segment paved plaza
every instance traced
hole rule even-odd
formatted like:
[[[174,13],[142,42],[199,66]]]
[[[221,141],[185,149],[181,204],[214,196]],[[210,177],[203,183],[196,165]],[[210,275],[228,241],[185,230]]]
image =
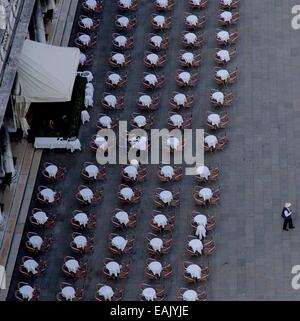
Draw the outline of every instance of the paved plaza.
[[[216,243],[216,251],[209,257],[210,277],[206,283],[208,300],[299,300],[300,292],[291,288],[292,265],[300,264],[300,221],[297,216],[300,206],[300,81],[299,65],[300,47],[300,32],[291,28],[291,9],[295,0],[241,0],[239,11],[241,16],[237,29],[239,33],[236,56],[228,65],[229,70],[238,66],[238,80],[232,87],[235,98],[234,104],[229,108],[230,127],[225,130],[230,142],[223,152],[205,156],[205,163],[211,166],[218,165],[221,173],[217,182],[221,187],[221,204],[201,211],[215,216],[217,220],[216,228],[212,235]],[[96,133],[97,115],[104,110],[100,105],[101,94],[106,91],[105,76],[110,69],[108,59],[112,50],[111,39],[115,31],[114,18],[118,13],[116,1],[104,1],[104,5],[92,67],[95,88],[94,109],[90,110],[91,122],[81,127],[79,137],[82,143],[82,151],[73,154],[44,150],[41,165],[47,161],[67,166],[68,170],[65,180],[55,184],[55,188],[62,191],[62,200],[56,208],[57,222],[53,231],[53,245],[46,255],[49,265],[44,275],[36,279],[34,283],[41,288],[41,300],[55,300],[61,282],[66,280],[61,270],[64,257],[72,254],[69,244],[73,230],[70,221],[73,210],[80,208],[75,198],[77,187],[84,183],[80,174],[84,161],[95,161],[95,155],[89,147],[90,137]],[[197,208],[192,197],[193,187],[198,184],[193,176],[186,176],[178,183],[160,184],[156,174],[158,165],[148,165],[147,181],[138,185],[143,189],[142,203],[134,206],[123,206],[126,210],[135,209],[138,213],[137,227],[128,231],[127,235],[135,235],[136,239],[133,252],[122,259],[131,261],[131,270],[128,279],[112,283],[125,289],[124,300],[138,300],[140,284],[147,281],[144,271],[148,254],[145,236],[151,229],[149,224],[154,207],[152,196],[157,187],[181,188],[181,206],[177,208],[172,249],[162,260],[171,263],[173,270],[172,278],[159,282],[165,286],[168,300],[176,300],[178,289],[188,286],[183,277],[183,260],[189,260],[185,249],[187,236],[192,234],[191,223],[192,211],[202,209]],[[95,237],[95,251],[86,257],[88,264],[87,278],[76,280],[74,284],[85,289],[84,300],[93,300],[97,283],[106,283],[101,271],[103,258],[112,256],[108,249],[108,235],[113,232],[111,218],[114,207],[121,207],[117,196],[118,186],[121,182],[120,165],[109,165],[106,181],[87,184],[93,188],[104,186],[104,198],[101,204],[87,210],[97,215],[97,228],[89,234]],[[120,119],[129,120],[131,113],[137,111],[136,100],[139,91],[143,91],[141,80],[146,69],[143,63],[144,52],[148,49],[148,33],[153,32],[150,21],[154,9],[153,0],[140,0],[137,15],[138,23],[133,32],[135,44],[132,54],[133,61],[126,70],[129,76],[127,86],[114,92],[125,95],[125,107]],[[208,98],[208,89],[216,87],[214,80],[214,53],[217,46],[215,38],[219,1],[211,0],[204,12],[207,18],[205,33],[206,42],[202,49],[203,62],[199,70],[200,80],[198,86],[189,91],[197,96],[193,111],[193,128],[205,128],[205,112],[211,109]],[[161,98],[159,110],[155,114],[156,119],[154,128],[165,128],[170,107],[168,101],[173,91],[177,90],[175,78],[178,65],[179,52],[182,48],[181,33],[184,29],[184,13],[191,11],[186,0],[175,0],[176,4],[172,15],[173,21],[172,28],[165,32],[169,37],[170,45],[167,51],[167,62],[160,72],[166,75],[166,84],[158,91]],[[289,232],[282,231],[281,208],[286,201],[291,201],[296,212],[295,221],[296,229]],[[20,248],[8,299],[13,300],[17,282],[23,280],[18,270],[22,256],[27,254],[25,247],[26,233],[33,228],[27,223]],[[46,185],[39,171],[30,209],[38,206],[35,196],[39,185]],[[206,264],[207,258],[200,257],[192,260]],[[72,40],[78,31],[75,22]]]

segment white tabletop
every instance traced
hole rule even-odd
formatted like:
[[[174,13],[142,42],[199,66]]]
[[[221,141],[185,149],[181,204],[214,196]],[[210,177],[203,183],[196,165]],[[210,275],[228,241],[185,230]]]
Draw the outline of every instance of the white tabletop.
[[[153,19],[156,24],[160,27],[163,27],[165,22],[165,17],[161,15],[158,15],[153,18]]]
[[[87,58],[85,54],[81,52],[80,53],[80,59],[79,57],[80,64],[84,64]]]
[[[75,298],[76,294],[76,293],[74,288],[70,286],[67,286],[65,287],[61,290],[62,297],[63,296],[66,300],[70,301]]]
[[[159,198],[165,203],[170,203],[173,199],[173,194],[169,191],[165,190],[163,191],[159,194]]]
[[[187,82],[188,84],[191,78],[191,74],[188,72],[182,72],[178,74],[178,78],[183,81],[183,82],[187,84]]]
[[[130,165],[124,168],[124,172],[131,178],[136,179],[137,175],[138,175],[138,171],[136,167],[132,165]]]
[[[132,3],[132,1],[130,0],[119,0],[121,5],[123,5],[123,7],[128,8],[130,8]]]
[[[112,288],[109,286],[105,285],[101,287],[98,291],[99,295],[103,296],[105,299],[106,300],[112,301],[111,300],[114,294],[114,292]]]
[[[96,0],[86,0],[85,2],[90,9],[94,10],[96,8],[97,4]]]
[[[199,196],[203,198],[204,200],[208,200],[212,198],[213,194],[212,190],[209,188],[202,188],[199,192]]]
[[[205,137],[204,142],[209,146],[207,147],[212,147],[216,148],[215,147],[218,142],[218,140],[216,136],[212,135],[209,135]]]
[[[184,37],[186,40],[188,44],[194,44],[195,40],[196,42],[197,37],[195,33],[186,33],[184,36]]]
[[[85,122],[89,122],[90,120],[90,116],[88,112],[89,111],[83,110],[81,112],[81,118],[82,124],[85,124]]]
[[[113,85],[117,85],[120,81],[121,80],[121,76],[120,75],[116,73],[113,73],[109,75],[108,78],[111,82]]]
[[[147,95],[141,95],[139,98],[139,100],[143,106],[149,107],[151,105],[152,101],[152,100],[151,96]]]
[[[87,243],[87,238],[85,236],[81,235],[77,236],[76,236],[73,241],[74,241],[75,244],[78,249],[84,249],[86,247]]]
[[[87,225],[88,221],[88,217],[86,213],[80,212],[82,213],[77,213],[74,217],[74,218],[80,225],[85,226]]]
[[[148,141],[147,137],[141,136],[143,137],[136,138],[138,137],[132,137],[134,138],[130,139],[131,147],[134,148],[141,150],[147,150],[148,142]]]
[[[162,8],[167,8],[168,4],[168,0],[156,0],[156,3]]]
[[[107,141],[104,137],[100,136],[97,136],[94,141],[94,142],[97,146],[98,147],[103,150],[106,150],[107,148]]]
[[[125,63],[125,57],[124,55],[120,53],[117,53],[112,56],[112,60],[116,62],[117,64],[121,65]]]
[[[107,271],[108,270],[110,275],[112,276],[113,275],[117,277],[121,270],[121,265],[120,265],[116,262],[113,261],[106,264]]]
[[[159,57],[157,54],[151,53],[152,54],[148,54],[146,57],[146,58],[151,64],[156,65],[158,63]]]
[[[105,116],[101,116],[99,119],[99,123],[100,122],[102,126],[104,126],[109,129],[111,128],[112,121],[111,117],[107,116],[106,114]]]
[[[42,225],[46,223],[48,219],[48,218],[45,212],[41,211],[37,211],[39,212],[35,212],[33,215],[34,218],[38,224]]]
[[[50,188],[47,188],[43,189],[40,193],[44,199],[45,200],[49,202],[49,203],[53,203],[54,201],[55,192],[51,189]]]
[[[88,82],[91,82],[93,79],[93,75],[91,71],[86,70],[82,72],[81,71],[80,75],[85,78],[86,78]]]
[[[114,237],[111,241],[112,246],[113,246],[122,251],[124,251],[125,248],[128,242],[126,239],[120,236],[118,236]]]
[[[228,50],[219,50],[217,53],[218,57],[223,61],[229,62],[230,60],[230,55]]]
[[[155,85],[158,81],[156,75],[152,74],[149,74],[145,76],[144,79],[144,80],[150,84],[151,85]]]
[[[172,166],[166,165],[162,167],[161,170],[161,174],[166,177],[168,178],[172,178],[174,174],[174,170]]]
[[[193,220],[196,224],[206,226],[207,222],[207,218],[206,216],[202,214],[200,214],[196,215],[193,219]]]
[[[88,45],[91,39],[91,38],[90,36],[86,34],[83,34],[79,36],[79,39],[82,44],[87,45]]]
[[[69,259],[69,260],[65,262],[65,266],[66,266],[69,272],[71,272],[76,273],[79,267],[79,262],[77,260],[73,259]]]
[[[192,249],[194,253],[199,252],[197,253],[202,254],[203,246],[203,245],[201,241],[202,240],[196,239],[191,239],[193,240],[189,241],[189,245]]]
[[[232,1],[233,0],[221,0],[224,5],[231,5]]]
[[[89,174],[87,175],[91,178],[94,177],[92,178],[96,179],[99,172],[99,170],[97,166],[93,165],[88,165],[87,167],[86,165],[85,171]]]
[[[224,95],[223,93],[218,91],[219,92],[215,92],[212,94],[212,98],[217,102],[223,104],[224,102]]]
[[[179,93],[174,96],[174,100],[177,104],[178,105],[184,105],[187,101],[186,95],[181,93]]]
[[[173,125],[174,125],[179,128],[182,126],[183,122],[183,117],[179,114],[175,114],[171,116],[170,119],[172,121]]]
[[[223,30],[222,30],[218,32],[217,35],[218,38],[223,41],[228,41],[230,37],[229,33],[227,31]]]
[[[124,187],[126,188],[122,188],[120,191],[120,193],[124,198],[125,200],[129,200],[134,196],[134,192],[131,188],[127,187]]]
[[[167,225],[168,224],[168,220],[166,216],[162,214],[160,214],[156,215],[153,219],[153,221],[158,227],[162,227],[165,228]]]
[[[127,17],[123,16],[122,16],[117,19],[117,20],[120,25],[120,26],[125,27],[127,27],[129,23],[129,19]]]
[[[108,105],[114,108],[116,106],[117,100],[116,96],[112,95],[106,95],[104,99]]]
[[[148,269],[155,275],[156,275],[160,276],[161,272],[162,272],[163,268],[161,263],[157,261],[153,261],[155,262],[151,262],[148,266]]]
[[[154,288],[152,288],[148,287],[150,288],[145,288],[142,292],[142,294],[147,301],[154,301],[157,297],[156,292]]]
[[[87,28],[91,28],[93,25],[93,20],[91,18],[85,17],[87,18],[83,18],[82,21],[83,25]]]
[[[29,241],[29,242],[32,246],[34,248],[40,250],[43,243],[43,239],[39,236],[37,235],[33,235],[35,236],[31,236],[28,241]]]
[[[192,0],[192,3],[195,5],[200,5],[202,0]]]
[[[190,274],[192,278],[201,279],[201,268],[200,266],[195,264],[192,264],[188,266],[186,270],[188,274],[189,273]]]
[[[183,300],[186,301],[197,301],[198,297],[198,295],[196,291],[192,290],[188,290],[184,292],[183,295]]]
[[[208,180],[208,178],[210,175],[211,174],[209,168],[207,166],[201,165],[202,166],[198,166],[197,169],[197,175],[201,175],[199,176]]]
[[[28,285],[25,285],[21,287],[20,286],[19,291],[24,299],[28,299],[31,300],[33,296],[34,288],[32,288],[32,287]]]
[[[167,145],[176,150],[177,150],[178,146],[179,148],[180,143],[178,138],[173,136],[171,138],[170,136],[167,140]]]
[[[198,237],[201,241],[203,237],[204,239],[206,236],[206,230],[204,226],[202,225],[198,225],[196,230],[195,235],[198,236]]]
[[[145,116],[139,115],[135,117],[134,118],[134,122],[139,126],[137,127],[142,127],[146,125],[147,124],[147,120]]]
[[[94,194],[92,190],[88,188],[84,188],[80,190],[79,193],[82,197],[84,201],[89,201],[87,202],[91,203],[94,196]]]
[[[120,211],[116,213],[115,216],[121,224],[123,224],[127,225],[129,222],[129,217],[127,212],[123,211]]]
[[[47,166],[45,170],[46,170],[46,171],[49,175],[49,177],[55,178],[58,171],[58,167],[54,165],[50,165],[48,166]]]
[[[232,18],[232,13],[229,11],[225,11],[221,13],[220,16],[225,22],[230,22]]]
[[[115,40],[115,42],[119,45],[117,46],[123,47],[125,46],[127,42],[127,38],[124,36],[120,35],[116,37]]]
[[[190,15],[186,17],[186,21],[190,26],[194,26],[197,25],[198,21],[198,17],[195,15]]]
[[[163,39],[161,36],[155,35],[156,36],[152,36],[150,40],[151,40],[151,41],[155,46],[160,47],[161,43]]]
[[[219,70],[218,70],[216,74],[217,76],[218,77],[222,79],[223,80],[227,80],[230,76],[229,72],[227,70],[223,69]]]
[[[207,119],[209,123],[210,122],[213,125],[218,126],[220,123],[220,116],[217,114],[210,114]]]
[[[154,238],[152,239],[151,239],[149,243],[150,245],[153,249],[153,250],[158,251],[160,252],[163,247],[163,240],[159,238]]]
[[[32,273],[33,274],[37,274],[37,270],[35,269],[37,269],[39,264],[34,260],[33,259],[29,259],[25,261],[24,261],[23,265],[26,269],[27,271]]]
[[[194,59],[194,54],[190,52],[184,52],[186,53],[182,54],[182,59],[187,63],[192,64]]]

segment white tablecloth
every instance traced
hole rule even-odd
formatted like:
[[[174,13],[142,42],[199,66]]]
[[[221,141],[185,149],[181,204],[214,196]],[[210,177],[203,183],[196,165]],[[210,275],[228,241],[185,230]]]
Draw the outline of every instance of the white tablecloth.
[[[198,239],[191,239],[193,240],[189,241],[189,245],[192,249],[194,253],[199,252],[197,253],[202,254],[203,246],[202,242]]]
[[[71,301],[75,298],[76,294],[75,290],[74,288],[70,286],[68,286],[64,287],[61,291],[62,296],[66,299],[66,300]]]
[[[111,261],[113,262],[110,262],[106,264],[106,269],[110,272],[108,273],[112,276],[113,275],[117,277],[121,270],[121,264],[120,266],[117,262]]]
[[[103,296],[105,300],[107,300],[111,301],[112,297],[113,297],[114,293],[113,289],[109,286],[105,285],[106,286],[102,286],[98,291],[99,295]]]
[[[125,248],[128,242],[127,240],[120,236],[118,236],[114,237],[111,241],[112,246],[113,246],[122,251],[124,251]]]
[[[221,50],[217,52],[217,56],[223,61],[229,62],[230,60],[230,55],[228,50]]]
[[[86,55],[85,54],[81,52],[80,55],[79,62],[82,66],[84,64],[87,59]]]
[[[158,227],[162,227],[165,228],[167,226],[168,222],[168,220],[166,216],[161,214],[156,215],[153,219],[153,221]]]
[[[94,143],[98,146],[97,147],[103,150],[106,150],[108,146],[107,143],[106,139],[105,138],[101,136],[97,136],[95,140],[94,139]]]
[[[29,241],[29,244],[31,244],[33,248],[40,250],[43,243],[43,239],[39,236],[37,235],[33,235],[35,236],[31,236],[28,241]]]
[[[188,274],[189,273],[190,274],[192,278],[201,279],[201,267],[195,264],[192,264],[188,266],[186,270]]]
[[[21,287],[20,286],[19,291],[24,299],[26,299],[31,300],[33,296],[34,288],[32,288],[32,287],[28,285],[25,285]]]
[[[194,58],[194,54],[190,52],[185,52],[187,53],[182,54],[182,58],[186,63],[191,64],[193,63]]]
[[[93,165],[88,165],[85,169],[85,170],[88,174],[89,177],[92,178],[96,179],[99,172],[99,170],[97,166]]]
[[[88,217],[86,213],[80,212],[82,213],[77,213],[74,217],[75,221],[77,221],[80,225],[85,226],[88,224]]]
[[[129,222],[129,217],[127,212],[124,211],[120,211],[116,213],[115,216],[120,223],[121,224],[125,224],[126,226]]]
[[[86,78],[88,82],[91,82],[93,79],[93,75],[91,71],[86,70],[86,71],[81,72],[77,73],[82,77]]]
[[[148,95],[143,95],[139,97],[139,102],[143,105],[141,106],[149,107],[150,107],[150,106],[152,102],[152,98]]]
[[[145,117],[141,115],[134,117],[134,121],[137,125],[137,126],[141,128],[142,127],[146,125],[147,124],[147,120],[146,117]]]
[[[168,4],[168,0],[156,0],[156,3],[162,8],[167,8]]]
[[[216,74],[217,76],[217,77],[221,78],[221,79],[226,81],[230,76],[229,72],[227,70],[223,69],[219,70],[218,70]]]
[[[84,188],[79,191],[79,193],[82,197],[84,201],[89,201],[87,202],[91,203],[94,196],[93,192],[92,190],[88,188]]]
[[[184,36],[185,39],[188,44],[194,44],[197,39],[197,37],[195,33],[186,33]]]
[[[78,235],[80,236],[76,236],[73,241],[74,241],[74,243],[78,249],[84,249],[86,247],[87,243],[87,238],[84,236],[82,235]]]
[[[82,21],[83,25],[87,28],[90,29],[93,25],[93,20],[91,18],[85,17],[87,18],[83,18]]]
[[[154,261],[155,262],[151,262],[148,266],[148,269],[155,275],[156,275],[160,276],[163,269],[162,264],[160,262]]]
[[[173,200],[173,196],[171,192],[166,190],[164,191],[163,191],[159,194],[159,198],[165,203],[169,203]]]
[[[209,135],[205,137],[204,142],[209,146],[207,147],[212,147],[216,148],[215,147],[218,142],[218,140],[216,136],[212,135]]]
[[[184,292],[183,295],[183,300],[186,301],[197,301],[198,297],[198,295],[196,291],[192,290],[188,290]]]
[[[154,301],[157,297],[155,289],[148,287],[150,288],[145,288],[142,293],[143,297],[148,301]]]
[[[207,181],[211,173],[210,172],[209,168],[206,166],[200,165],[202,166],[198,166],[197,169],[197,175],[200,175],[200,177],[205,178]]]
[[[232,19],[232,13],[229,11],[225,11],[221,13],[220,16],[225,22],[230,22]]]
[[[229,40],[230,36],[228,32],[223,30],[222,30],[218,32],[217,35],[218,39],[222,40],[220,41],[225,41],[227,42]]]
[[[217,114],[210,114],[207,119],[211,124],[215,126],[219,126],[220,122],[220,116]]]
[[[121,80],[121,76],[120,75],[116,73],[113,73],[109,75],[108,78],[113,85],[117,85],[120,81]]]
[[[179,128],[182,126],[183,122],[183,118],[182,116],[178,114],[175,114],[171,116],[170,119],[172,121],[173,125]]]
[[[89,0],[85,1],[86,5],[91,9],[94,10],[96,8],[97,4],[96,0]]]
[[[134,196],[134,192],[131,188],[127,187],[124,187],[126,188],[122,188],[120,191],[121,196],[122,195],[125,200],[129,200]]]
[[[167,178],[172,178],[174,174],[174,170],[173,167],[172,167],[168,165],[164,166],[161,169],[161,174]]]
[[[198,236],[198,237],[201,241],[203,237],[204,239],[206,236],[206,230],[204,226],[202,225],[198,225],[197,229],[196,230],[195,235]]]
[[[219,103],[224,104],[224,94],[221,92],[214,92],[212,95],[212,99]]]
[[[124,172],[131,178],[136,179],[137,175],[138,175],[138,171],[136,167],[132,165],[130,165],[124,168]]]
[[[76,273],[79,267],[79,262],[77,260],[73,259],[69,259],[69,260],[65,262],[65,266],[66,266],[69,272]]]
[[[108,95],[104,97],[105,102],[110,106],[114,108],[115,108],[117,101],[117,100],[116,96],[112,95]]]
[[[91,107],[93,107],[94,102],[93,100],[93,96],[91,94],[87,94],[85,95],[84,104],[86,108]]]
[[[127,42],[127,38],[124,36],[120,36],[122,35],[118,36],[115,38],[115,42],[117,43],[119,47],[125,47]]]
[[[233,0],[221,0],[224,5],[231,5],[232,1]]]
[[[45,170],[46,170],[46,171],[49,175],[49,177],[55,178],[58,171],[58,167],[54,165],[50,165],[48,166],[47,166]]]
[[[161,15],[158,15],[154,17],[153,20],[156,24],[157,26],[162,27],[164,26],[165,22],[165,17]]]
[[[132,1],[130,0],[119,0],[120,4],[125,8],[127,8],[127,9],[131,7],[132,3]]]
[[[91,40],[91,37],[90,36],[86,34],[83,34],[78,37],[80,38],[78,38],[81,43],[85,45],[88,45]]]
[[[203,198],[204,200],[208,200],[212,198],[213,194],[212,190],[209,188],[202,188],[199,192],[199,196]]]
[[[150,40],[156,47],[160,47],[163,40],[164,39],[160,36],[157,35],[153,36],[152,36]]]
[[[49,149],[66,149],[71,150],[71,152],[75,151],[76,149],[81,150],[81,145],[79,140],[77,139],[74,141],[64,140],[63,138],[49,137],[36,137],[35,140],[34,147],[38,149],[38,148]]]
[[[153,250],[161,252],[159,251],[161,251],[163,247],[163,243],[162,239],[158,238],[154,238],[152,239],[151,239],[149,243],[150,245],[153,249]]]
[[[117,53],[113,55],[112,58],[113,61],[120,65],[123,65],[125,62],[125,57],[124,55],[120,53]]]
[[[156,65],[158,63],[159,57],[158,55],[151,53],[152,54],[148,54],[146,57],[146,58],[152,65]]]
[[[152,74],[149,74],[145,76],[144,79],[145,81],[151,85],[155,85],[158,81],[156,75]]]
[[[130,22],[128,18],[124,16],[122,16],[117,19],[117,20],[120,25],[120,26],[125,27],[127,27],[129,23]]]
[[[196,224],[206,226],[207,222],[207,218],[206,216],[202,214],[200,214],[196,215],[193,219],[193,220]]]
[[[179,105],[184,106],[187,101],[186,95],[181,93],[179,93],[174,96],[174,100],[178,106]]]
[[[33,215],[34,218],[38,224],[42,225],[46,223],[48,219],[48,218],[45,212],[41,211],[37,211],[39,212],[35,212]]]
[[[191,78],[191,74],[188,72],[182,72],[178,74],[178,78],[184,82],[184,83],[188,84]]]
[[[176,150],[177,150],[178,146],[179,148],[180,143],[179,139],[176,137],[169,137],[167,140],[167,145]]]
[[[148,141],[147,137],[142,136],[142,137],[137,138],[135,137],[131,138],[130,141],[131,147],[134,148],[145,151],[146,149],[147,151]]]
[[[33,259],[29,259],[25,261],[24,261],[23,265],[26,269],[27,271],[32,273],[33,274],[37,274],[37,269],[39,264],[34,260]]]
[[[48,188],[44,188],[46,189],[43,189],[40,193],[44,199],[44,200],[50,202],[48,203],[53,203],[54,201],[55,193],[52,189]]]
[[[111,128],[112,121],[111,117],[104,115],[106,116],[101,116],[99,119],[100,124],[105,127],[109,129]]]
[[[192,3],[195,5],[200,5],[202,0],[192,0]]]
[[[198,22],[198,17],[195,15],[190,15],[186,17],[186,22],[191,26],[196,26]]]
[[[85,122],[89,122],[90,121],[90,117],[89,113],[85,110],[84,109],[81,113],[81,118],[82,124],[85,124]]]

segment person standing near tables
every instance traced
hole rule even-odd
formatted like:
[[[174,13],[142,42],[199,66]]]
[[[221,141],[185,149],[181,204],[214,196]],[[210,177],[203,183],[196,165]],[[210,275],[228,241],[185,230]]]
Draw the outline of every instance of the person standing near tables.
[[[282,216],[284,220],[283,226],[283,230],[288,231],[287,227],[289,227],[289,229],[293,229],[295,228],[293,224],[292,215],[293,213],[291,209],[291,203],[285,203],[285,204],[282,211]]]

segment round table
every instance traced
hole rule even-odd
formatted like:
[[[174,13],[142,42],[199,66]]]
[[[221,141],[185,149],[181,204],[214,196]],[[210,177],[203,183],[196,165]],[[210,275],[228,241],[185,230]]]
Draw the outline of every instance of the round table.
[[[120,236],[118,236],[114,237],[111,241],[112,246],[113,246],[122,251],[124,251],[125,248],[128,242],[126,239]]]
[[[160,252],[163,246],[163,240],[159,238],[154,238],[152,239],[151,239],[149,243],[150,245],[153,249],[153,250],[158,251]]]
[[[85,17],[87,18],[83,18],[81,21],[84,26],[89,29],[93,26],[93,20],[91,18]]]
[[[43,196],[44,200],[48,201],[49,203],[53,203],[54,201],[55,192],[51,189],[50,188],[46,188],[44,189],[39,193]]]
[[[223,93],[221,92],[214,92],[212,95],[212,99],[219,103],[223,104],[224,102],[224,98],[225,98]]]
[[[117,19],[117,20],[121,27],[127,27],[129,23],[130,22],[128,18],[124,16],[122,16]]]
[[[201,279],[201,267],[195,264],[191,264],[186,268],[186,272],[190,274],[192,278]]]
[[[165,190],[161,192],[160,191],[159,198],[165,203],[170,203],[173,199],[173,194],[169,191]]]
[[[143,95],[139,97],[139,102],[144,106],[148,107],[150,106],[152,102],[152,98],[148,95]]]
[[[160,214],[156,215],[153,219],[153,222],[159,227],[165,228],[167,225],[168,224],[168,220],[166,216],[162,214]]]
[[[24,261],[23,265],[26,269],[27,271],[32,273],[33,274],[37,274],[37,270],[35,269],[37,269],[39,264],[34,260],[33,259],[29,259],[25,261]]]
[[[212,135],[209,135],[205,137],[204,142],[209,146],[207,147],[212,147],[216,148],[215,147],[218,142],[218,140],[216,136]]]
[[[202,166],[197,167],[197,175],[200,175],[200,177],[205,178],[207,181],[211,173],[210,172],[209,168],[206,166],[200,165]]]
[[[147,124],[147,120],[145,116],[139,115],[135,117],[134,116],[134,121],[137,125],[137,126],[141,128],[142,127],[146,125]]]
[[[207,222],[207,218],[206,216],[202,214],[200,214],[196,215],[193,219],[193,220],[197,225],[201,225],[206,226]]]
[[[117,277],[121,270],[121,266],[116,262],[112,261],[106,264],[106,269],[110,272],[108,273],[112,276],[113,275]]]
[[[183,294],[183,300],[186,301],[197,301],[198,299],[198,295],[196,291],[192,290],[186,290]]]
[[[218,78],[219,77],[221,80],[226,81],[230,76],[230,75],[228,71],[224,69],[220,69],[222,70],[218,70],[216,74]]]
[[[61,291],[62,296],[67,300],[70,301],[75,298],[76,294],[76,292],[74,288],[70,286],[65,286],[67,287],[64,287]]]
[[[183,122],[184,121],[182,116],[179,114],[175,114],[171,116],[170,119],[172,121],[173,125],[179,128],[182,126]]]
[[[163,39],[161,36],[155,35],[156,36],[152,36],[150,40],[156,47],[160,47],[161,43],[162,43]]]
[[[184,106],[187,101],[186,95],[181,93],[179,93],[174,96],[174,101],[175,101],[177,105],[181,105]]]
[[[191,74],[188,72],[182,72],[178,74],[178,78],[184,82],[184,83],[188,84],[191,79]]]
[[[170,165],[166,165],[161,168],[161,173],[164,177],[168,178],[172,178],[174,174],[174,170],[173,167],[169,166]]]
[[[125,57],[124,55],[120,53],[117,53],[112,56],[112,60],[116,62],[117,64],[122,65],[125,63]]]
[[[115,107],[117,102],[117,98],[113,95],[106,95],[104,99],[108,105],[114,108]]]
[[[109,129],[111,128],[112,121],[111,117],[110,117],[106,115],[105,116],[101,116],[99,119],[100,124],[105,127]]]
[[[77,260],[73,259],[69,259],[69,260],[65,262],[65,266],[66,266],[69,272],[76,273],[79,267],[79,262]]]
[[[88,188],[84,188],[80,190],[79,193],[82,197],[82,199],[85,201],[89,201],[87,202],[91,203],[94,196],[94,194],[92,190]]]
[[[156,65],[157,64],[159,60],[159,56],[155,54],[151,53],[152,54],[148,54],[146,57],[147,61],[149,61],[152,65]]]
[[[154,17],[153,20],[156,24],[157,26],[162,27],[164,26],[165,22],[165,17],[161,15],[158,15]]]
[[[151,85],[155,85],[158,81],[156,75],[152,74],[149,74],[145,76],[144,79],[145,81]]]
[[[129,200],[134,196],[134,192],[131,188],[127,187],[124,187],[126,188],[122,188],[120,191],[120,193],[124,198],[125,200]]]
[[[35,236],[31,236],[28,241],[29,241],[29,242],[32,246],[34,248],[40,250],[43,243],[43,239],[39,236],[37,235],[33,235]]]
[[[193,63],[194,58],[194,54],[190,52],[185,52],[187,53],[182,54],[182,58],[186,63],[191,64]]]
[[[111,300],[114,294],[114,292],[112,288],[109,286],[105,285],[101,287],[98,291],[99,295],[104,297],[105,301],[106,300],[112,301]]]
[[[87,238],[85,236],[81,235],[77,236],[76,236],[73,241],[78,249],[84,249],[86,247],[87,243]]]
[[[184,36],[184,37],[188,44],[194,44],[197,38],[197,35],[194,33],[186,33]]]
[[[116,213],[115,216],[120,223],[126,225],[129,223],[129,217],[127,213],[128,212],[122,211],[120,211]]]
[[[220,41],[224,41],[226,42],[230,39],[230,35],[227,31],[223,30],[222,30],[218,32],[217,35],[218,39],[222,40]]]
[[[54,178],[55,178],[58,171],[58,167],[55,165],[51,165],[47,166],[45,170],[46,170],[46,171],[49,175],[49,177]]]
[[[148,269],[155,275],[156,275],[160,276],[161,272],[162,272],[163,268],[161,263],[157,261],[155,261],[150,263],[149,262]]]
[[[32,287],[28,285],[25,285],[21,287],[20,286],[19,291],[24,299],[26,299],[31,300],[33,296],[34,288],[32,288]]]
[[[207,119],[212,125],[217,126],[220,124],[220,120],[221,120],[219,115],[217,114],[210,114]]]
[[[113,85],[117,85],[120,81],[121,80],[121,76],[120,75],[116,73],[113,73],[109,75],[108,78],[111,82]]]
[[[99,168],[97,166],[93,165],[89,165],[85,167],[85,171],[87,172],[89,177],[92,178],[96,179],[99,172]]]
[[[116,43],[117,43],[119,47],[123,47],[125,46],[127,42],[127,38],[124,36],[120,36],[122,35],[118,36],[114,39]]]
[[[149,288],[145,288],[142,292],[142,294],[147,301],[154,301],[157,297],[155,289],[148,287]]]
[[[189,245],[192,249],[194,253],[199,252],[197,253],[202,254],[203,245],[201,241],[202,240],[196,239],[191,239],[193,240],[189,241]]]
[[[138,171],[136,167],[132,165],[130,165],[124,168],[124,173],[125,173],[131,178],[136,179],[137,175],[138,175]]]
[[[212,190],[209,188],[202,188],[199,192],[199,196],[203,198],[204,200],[208,200],[212,198],[213,194]]]
[[[80,38],[78,38],[81,43],[85,45],[88,45],[91,40],[91,37],[90,36],[86,34],[83,34],[78,37]]]
[[[86,213],[80,212],[82,213],[77,213],[74,217],[74,218],[80,225],[85,226],[87,225],[88,221],[88,217]]]
[[[48,218],[45,212],[41,211],[40,211],[33,213],[33,217],[39,225],[42,225],[46,223],[48,219]]]
[[[190,15],[186,17],[186,22],[191,26],[196,26],[198,22],[198,17],[195,15]]]

